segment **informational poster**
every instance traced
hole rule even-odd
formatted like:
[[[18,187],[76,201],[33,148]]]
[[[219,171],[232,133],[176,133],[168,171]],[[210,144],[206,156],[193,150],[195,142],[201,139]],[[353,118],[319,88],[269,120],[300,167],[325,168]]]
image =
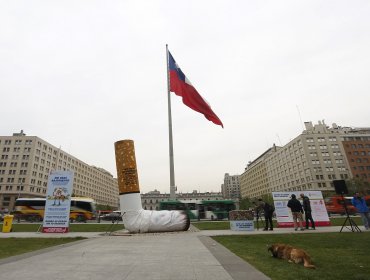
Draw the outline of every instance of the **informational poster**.
[[[297,199],[303,204],[300,194],[302,193],[310,199],[310,203],[312,212],[312,217],[315,223],[315,226],[330,226],[330,222],[321,191],[301,191],[297,192],[272,192],[274,203],[278,227],[293,227],[293,221],[292,214],[290,210],[287,206],[288,202],[291,198],[291,194],[295,194]],[[305,224],[305,218],[303,214],[304,226]]]
[[[253,212],[249,210],[234,210],[229,212],[230,225],[230,229],[234,231],[254,231],[254,223],[253,218],[254,220]]]
[[[254,222],[249,220],[244,220],[246,221],[230,221],[230,229],[234,231],[254,231]]]
[[[73,177],[74,173],[71,171],[54,171],[49,175],[44,216],[43,223],[43,227],[42,232],[47,233],[67,233],[69,228],[70,207],[71,203],[71,197],[73,189]]]

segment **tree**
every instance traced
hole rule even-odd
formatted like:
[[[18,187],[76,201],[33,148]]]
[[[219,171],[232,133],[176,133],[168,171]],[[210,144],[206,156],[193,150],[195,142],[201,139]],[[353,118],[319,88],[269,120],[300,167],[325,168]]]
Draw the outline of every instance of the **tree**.
[[[108,211],[112,210],[112,207],[109,205],[107,205],[97,204],[96,207],[97,210],[110,210]]]
[[[254,207],[254,206],[251,199],[248,197],[241,199],[240,202],[240,207],[239,205],[240,210],[249,210],[249,209]]]
[[[346,184],[349,194],[354,194],[355,192],[359,192],[364,194],[365,195],[370,193],[370,183],[362,178],[358,177],[356,177],[346,180]]]
[[[251,208],[255,208],[258,200],[258,198],[252,199],[248,197],[247,197],[240,200],[240,210],[247,210]],[[271,192],[270,194],[265,194],[260,197],[264,202],[266,202],[271,205],[274,205],[273,200]]]

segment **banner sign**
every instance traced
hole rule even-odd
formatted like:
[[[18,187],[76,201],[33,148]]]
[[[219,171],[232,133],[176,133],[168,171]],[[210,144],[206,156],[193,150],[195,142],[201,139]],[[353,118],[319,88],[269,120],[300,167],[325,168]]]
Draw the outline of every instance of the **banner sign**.
[[[290,210],[287,206],[287,204],[290,199],[292,194],[295,194],[297,199],[300,200],[301,204],[303,203],[299,195],[302,193],[310,199],[310,203],[312,212],[312,217],[315,223],[315,226],[330,226],[330,222],[321,191],[301,191],[297,192],[272,192],[274,203],[278,227],[294,227],[293,221],[292,214]],[[305,219],[303,214],[303,224],[305,227]]]
[[[246,220],[242,221],[243,220],[239,220],[235,221],[230,221],[230,229],[234,231],[254,231],[254,222],[250,220]]]
[[[253,231],[254,229],[254,219],[253,212],[249,210],[233,210],[229,212],[230,228],[231,230],[236,231]]]
[[[49,175],[44,216],[43,223],[43,227],[42,232],[47,233],[67,233],[69,226],[70,211],[71,201],[71,196],[73,188],[73,177],[74,173],[71,171],[54,171]]]

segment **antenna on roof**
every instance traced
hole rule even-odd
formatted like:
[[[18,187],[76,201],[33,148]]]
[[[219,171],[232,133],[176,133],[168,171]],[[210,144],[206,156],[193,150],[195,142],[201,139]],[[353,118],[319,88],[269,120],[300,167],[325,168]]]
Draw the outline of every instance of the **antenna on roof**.
[[[302,127],[303,130],[305,130],[301,116],[300,111],[298,105],[296,105],[296,106],[298,113],[300,121],[300,123]]]

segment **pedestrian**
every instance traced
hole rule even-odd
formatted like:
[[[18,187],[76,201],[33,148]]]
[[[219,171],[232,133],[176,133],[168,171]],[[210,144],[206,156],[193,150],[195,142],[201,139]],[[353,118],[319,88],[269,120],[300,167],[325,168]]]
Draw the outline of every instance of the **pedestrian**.
[[[315,229],[315,225],[314,221],[312,217],[312,211],[310,203],[310,199],[302,193],[300,195],[301,199],[302,197],[303,203],[303,209],[305,213],[305,219],[306,223],[305,225],[306,229],[309,229],[309,221],[311,221],[311,226],[314,231]]]
[[[271,230],[269,231],[273,231],[273,225],[272,218],[274,210],[274,207],[268,203],[263,201],[262,199],[258,199],[259,203],[259,205],[258,205],[260,209],[263,209],[264,213],[265,222],[265,226],[264,231]]]
[[[304,230],[303,225],[303,216],[302,218],[303,209],[301,204],[298,199],[297,199],[295,194],[293,194],[292,193],[291,198],[288,202],[287,207],[289,207],[292,213],[294,226],[295,231],[297,231],[298,227],[298,225],[297,220],[298,220],[301,232],[302,231]]]
[[[369,208],[366,203],[365,199],[357,192],[356,192],[353,197],[351,201],[352,205],[356,208],[360,215],[362,219],[366,230],[369,230],[370,222],[370,217]]]

